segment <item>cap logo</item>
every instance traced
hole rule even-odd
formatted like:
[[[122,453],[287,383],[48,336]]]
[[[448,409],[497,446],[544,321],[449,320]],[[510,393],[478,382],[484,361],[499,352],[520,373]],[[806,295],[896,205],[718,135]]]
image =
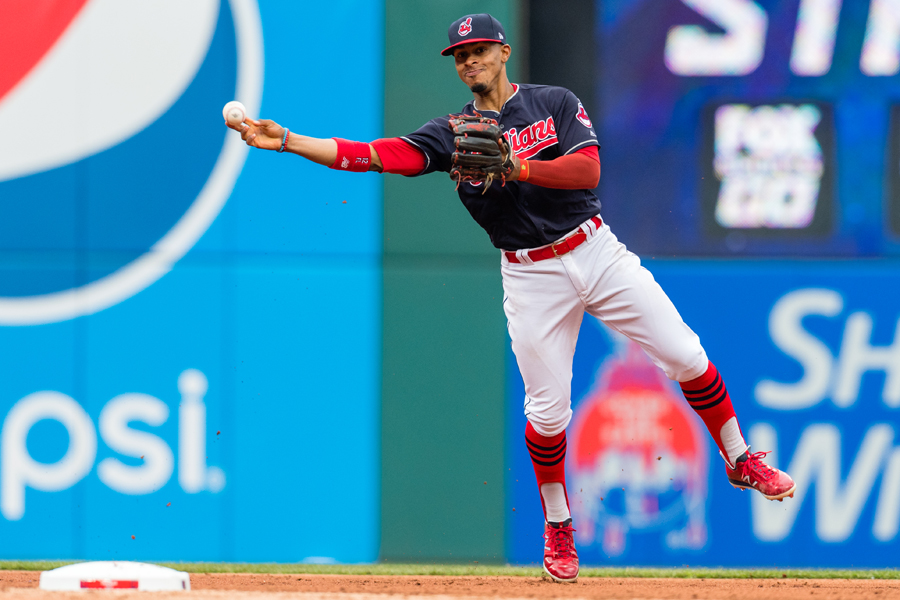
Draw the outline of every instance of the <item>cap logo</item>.
[[[471,26],[472,18],[470,17],[460,24],[458,31],[459,36],[466,36],[473,31],[472,24]]]

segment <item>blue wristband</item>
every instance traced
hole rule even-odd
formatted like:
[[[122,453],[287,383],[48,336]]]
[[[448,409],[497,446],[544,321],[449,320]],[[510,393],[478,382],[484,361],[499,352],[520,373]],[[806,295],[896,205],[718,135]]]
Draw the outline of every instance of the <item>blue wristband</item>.
[[[290,132],[288,128],[285,128],[281,146],[279,150],[277,150],[277,152],[282,153],[284,152],[290,135]]]

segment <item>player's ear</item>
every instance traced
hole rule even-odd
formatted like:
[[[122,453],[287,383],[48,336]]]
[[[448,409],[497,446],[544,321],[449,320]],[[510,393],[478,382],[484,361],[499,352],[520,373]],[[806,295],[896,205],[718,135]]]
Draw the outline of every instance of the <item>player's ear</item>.
[[[511,54],[511,46],[507,44],[503,44],[501,47],[501,60],[503,63],[507,62]]]

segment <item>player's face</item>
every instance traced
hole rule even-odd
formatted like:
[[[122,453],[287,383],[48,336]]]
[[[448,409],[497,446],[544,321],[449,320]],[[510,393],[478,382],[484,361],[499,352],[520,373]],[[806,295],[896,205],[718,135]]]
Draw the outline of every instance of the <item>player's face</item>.
[[[454,52],[455,64],[459,77],[474,93],[482,94],[496,87],[505,64],[510,54],[510,46],[494,42],[474,42],[457,47]]]

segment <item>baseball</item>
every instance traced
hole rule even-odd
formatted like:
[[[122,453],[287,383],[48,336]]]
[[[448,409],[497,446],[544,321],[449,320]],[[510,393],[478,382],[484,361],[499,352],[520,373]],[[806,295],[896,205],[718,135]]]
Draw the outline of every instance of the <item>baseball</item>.
[[[246,117],[246,110],[243,104],[238,101],[230,101],[223,107],[223,116],[228,124],[234,126],[243,122]]]

